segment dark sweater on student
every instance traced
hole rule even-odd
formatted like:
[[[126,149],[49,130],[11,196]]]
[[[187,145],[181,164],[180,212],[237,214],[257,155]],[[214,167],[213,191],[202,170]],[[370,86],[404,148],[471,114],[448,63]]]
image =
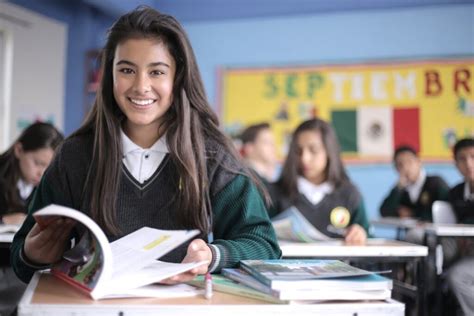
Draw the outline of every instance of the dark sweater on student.
[[[384,200],[380,208],[381,215],[385,217],[389,216],[394,217],[399,217],[398,210],[400,206],[405,206],[411,209],[413,213],[413,217],[426,221],[432,221],[432,212],[431,210],[433,202],[437,200],[447,200],[449,187],[443,179],[437,176],[427,176],[424,184],[423,185],[417,200],[413,203],[410,199],[408,192],[404,189],[401,189],[396,186],[391,190],[389,194]]]
[[[338,207],[344,207],[350,212],[350,220],[348,226],[354,224],[358,224],[364,228],[368,233],[369,229],[369,223],[366,214],[365,208],[362,197],[357,188],[351,182],[347,182],[337,187],[336,187],[332,193],[325,195],[321,201],[315,205],[310,202],[303,194],[299,194],[295,201],[291,201],[289,197],[283,194],[277,183],[268,189],[272,196],[273,206],[270,212],[271,218],[292,206],[296,207],[314,227],[324,234],[330,237],[337,238],[341,236],[327,230],[328,226],[331,225],[330,218],[331,211]]]
[[[466,200],[464,196],[464,188],[465,184],[464,182],[457,185],[450,190],[448,199],[452,206],[456,215],[458,223],[467,224],[474,224],[474,200]]]
[[[0,178],[0,222],[3,215],[5,215],[9,213],[18,212],[22,212],[26,213],[27,211],[27,204],[29,200],[33,196],[33,192],[28,198],[24,199],[20,196],[18,189],[16,189],[16,193],[18,198],[21,203],[21,205],[19,205],[17,209],[11,209],[7,203],[6,190],[6,185],[2,178],[1,180]]]
[[[281,253],[263,201],[257,189],[247,176],[233,174],[221,165],[239,168],[238,163],[230,160],[223,149],[214,144],[209,144],[206,150],[208,165],[210,196],[213,215],[213,228],[214,240],[212,244],[219,248],[219,257],[214,251],[211,266],[218,260],[215,272],[224,267],[236,267],[241,259],[266,259],[279,258]],[[86,177],[92,155],[92,135],[81,135],[66,140],[60,149],[53,162],[47,170],[32,201],[27,219],[15,237],[12,246],[12,264],[18,276],[27,283],[36,269],[23,260],[22,248],[27,234],[35,223],[31,214],[37,210],[52,203],[70,207],[88,214],[91,183],[86,183]],[[179,177],[172,159],[167,155],[158,169],[150,179],[142,184],[138,183],[123,166],[119,190],[116,201],[117,223],[122,233],[118,236],[106,236],[112,241],[145,226],[161,229],[191,229],[177,222],[175,214],[177,202]],[[159,260],[173,262],[181,262],[185,255],[189,241],[163,257]],[[206,234],[198,236],[206,241]]]

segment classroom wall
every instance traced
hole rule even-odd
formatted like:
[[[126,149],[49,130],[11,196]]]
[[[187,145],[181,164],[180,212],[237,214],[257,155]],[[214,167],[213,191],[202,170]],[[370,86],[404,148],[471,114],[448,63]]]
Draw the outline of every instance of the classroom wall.
[[[63,121],[65,85],[65,67],[67,36],[67,25],[45,17],[17,6],[6,3],[0,3],[0,12],[2,12],[0,23],[2,58],[0,62],[2,63],[0,115],[1,135],[0,151],[6,149],[9,145],[27,125],[38,119],[50,121],[62,129]]]
[[[67,44],[66,57],[65,77],[64,84],[65,88],[57,93],[63,93],[62,98],[64,109],[64,131],[67,136],[79,127],[86,114],[84,110],[85,96],[84,92],[85,74],[85,57],[88,50],[100,48],[104,42],[106,29],[112,24],[113,20],[112,18],[101,13],[81,1],[70,0],[66,1],[62,0],[11,0],[9,2],[68,25],[67,34],[68,40]],[[44,49],[53,53],[53,47],[44,46]],[[49,92],[55,94],[55,90],[49,90]]]
[[[386,10],[354,11],[338,13],[271,18],[205,22],[184,23],[194,48],[203,77],[209,98],[214,105],[218,104],[217,73],[220,67],[229,67],[306,65],[330,63],[360,62],[378,60],[420,59],[429,57],[474,56],[474,5],[455,5]],[[379,217],[378,208],[384,195],[388,193],[390,186],[396,183],[396,174],[391,164],[348,165],[348,172],[363,194],[370,219]],[[442,175],[450,185],[460,182],[461,178],[451,163],[425,165],[428,172]]]
[[[183,24],[189,35],[195,51],[209,98],[214,107],[218,104],[217,73],[221,67],[230,67],[308,65],[330,63],[360,62],[378,60],[389,60],[420,59],[432,57],[474,56],[474,4],[446,5],[399,9],[349,11],[345,12],[282,17],[203,22],[184,22]],[[105,36],[105,32],[113,20],[80,2],[53,0],[30,1],[26,0],[11,0],[13,2],[69,24],[68,36],[71,40],[68,44],[65,113],[65,133],[69,134],[78,127],[84,116],[83,108],[84,58],[88,49],[101,47]],[[378,217],[378,206],[382,198],[396,181],[396,175],[391,164],[348,165],[349,173],[364,195],[370,219]],[[462,179],[450,163],[425,165],[428,172],[442,175],[451,186]]]

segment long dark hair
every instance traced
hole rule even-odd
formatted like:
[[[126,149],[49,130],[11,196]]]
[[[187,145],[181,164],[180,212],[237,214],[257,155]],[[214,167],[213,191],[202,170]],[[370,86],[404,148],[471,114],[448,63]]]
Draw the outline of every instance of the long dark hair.
[[[15,155],[15,145],[19,143],[22,145],[22,149],[26,152],[35,151],[48,148],[54,151],[63,139],[62,135],[52,124],[38,122],[32,124],[26,128],[9,148],[4,153],[0,155],[0,177],[2,180],[4,188],[4,192],[0,192],[0,194],[3,194],[8,206],[8,212],[18,212],[23,211],[24,206],[17,192],[17,181],[22,177],[18,159]]]
[[[284,193],[288,195],[293,201],[298,195],[297,178],[300,174],[297,138],[302,132],[309,131],[319,132],[321,136],[327,155],[327,164],[325,172],[326,180],[330,182],[336,187],[350,180],[349,179],[340,156],[340,147],[335,133],[330,124],[318,118],[314,118],[301,123],[296,129],[293,134],[288,154],[284,164],[279,183]]]
[[[211,109],[206,98],[204,87],[190,42],[183,28],[176,19],[145,6],[140,7],[120,17],[109,30],[106,44],[102,52],[102,77],[93,108],[79,130],[72,135],[93,132],[94,138],[92,163],[88,173],[87,183],[92,183],[90,205],[85,207],[90,209],[91,216],[108,232],[116,235],[120,233],[116,219],[115,198],[118,191],[121,169],[122,151],[120,133],[120,125],[125,118],[113,96],[113,60],[117,45],[129,39],[144,38],[157,39],[164,43],[176,62],[176,72],[173,88],[173,104],[164,115],[162,123],[156,132],[159,136],[166,130],[166,139],[172,161],[176,166],[180,183],[180,187],[176,212],[178,221],[187,227],[195,227],[205,232],[209,230],[210,218],[210,208],[208,180],[206,161],[206,145],[208,141],[219,144],[236,162],[239,158],[231,142],[219,129],[217,117]]]

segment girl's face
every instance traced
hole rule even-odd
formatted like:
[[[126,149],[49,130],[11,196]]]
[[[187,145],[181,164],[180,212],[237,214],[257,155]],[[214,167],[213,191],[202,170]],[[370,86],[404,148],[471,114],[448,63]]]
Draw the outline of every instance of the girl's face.
[[[127,118],[125,127],[129,130],[137,130],[145,128],[152,130],[156,133],[164,115],[168,110],[172,103],[173,97],[172,93],[176,67],[175,61],[162,41],[155,39],[128,39],[117,46],[114,57],[113,66],[114,97],[120,108]]]
[[[320,133],[316,131],[304,131],[298,134],[296,141],[297,143],[297,151],[299,159],[298,158],[299,165],[298,165],[300,174],[315,184],[320,184],[326,181],[326,170],[328,157],[327,152]]]
[[[50,148],[45,148],[32,151],[24,151],[20,142],[15,145],[15,155],[18,160],[22,179],[29,184],[38,185],[44,172],[50,163],[54,155],[54,151]]]

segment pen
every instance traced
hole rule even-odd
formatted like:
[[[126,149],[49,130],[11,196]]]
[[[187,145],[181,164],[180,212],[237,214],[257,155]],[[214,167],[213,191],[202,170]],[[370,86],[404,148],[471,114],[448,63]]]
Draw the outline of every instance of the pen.
[[[212,278],[211,273],[207,272],[205,276],[205,298],[209,300],[210,299],[211,299],[213,295],[212,282]]]

